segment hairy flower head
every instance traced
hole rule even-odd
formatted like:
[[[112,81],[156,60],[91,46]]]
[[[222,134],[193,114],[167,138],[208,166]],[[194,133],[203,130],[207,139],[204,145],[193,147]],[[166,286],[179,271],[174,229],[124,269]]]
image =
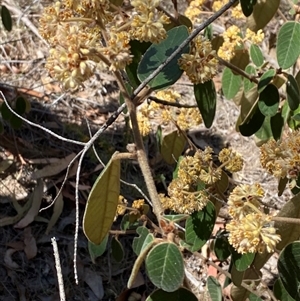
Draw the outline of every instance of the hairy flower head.
[[[281,141],[275,141],[274,139],[270,139],[268,142],[261,146],[260,151],[261,151],[260,158],[261,163],[264,168],[271,174],[272,174],[279,179],[286,177],[292,180],[296,180],[300,173],[300,131],[296,130],[288,134],[288,137]]]
[[[243,184],[234,188],[234,189],[230,194],[228,200],[228,207],[229,205],[228,211],[231,216],[236,219],[240,219],[250,213],[257,212],[260,210],[261,204],[261,200],[264,195],[264,191],[259,184],[247,185],[248,184]]]
[[[271,217],[267,215],[260,213],[251,213],[238,220],[234,219],[226,225],[226,230],[229,231],[229,236],[228,240],[231,245],[235,248],[238,253],[255,253],[257,252],[262,253],[266,251],[269,253],[273,252],[275,248],[277,243],[281,240],[280,236],[276,233],[276,229],[270,225],[271,221]]]
[[[180,68],[185,71],[190,80],[195,84],[203,83],[212,79],[216,75],[217,71],[217,66],[218,62],[216,58],[216,54],[214,50],[212,50],[212,46],[209,40],[206,39],[202,36],[197,36],[191,44],[191,49],[189,54],[182,54],[181,58],[178,61]]]
[[[230,172],[236,172],[241,170],[243,166],[243,161],[242,157],[231,149],[227,148],[225,148],[221,150],[218,156],[219,159],[223,166]]]

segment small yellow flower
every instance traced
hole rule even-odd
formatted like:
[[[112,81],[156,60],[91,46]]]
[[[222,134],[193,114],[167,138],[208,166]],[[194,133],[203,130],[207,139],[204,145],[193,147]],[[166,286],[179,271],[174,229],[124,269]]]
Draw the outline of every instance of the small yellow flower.
[[[130,2],[137,12],[137,14],[132,17],[131,24],[131,28],[130,33],[131,37],[141,41],[156,43],[158,43],[166,38],[166,31],[163,24],[168,24],[170,21],[168,17],[162,12],[156,12],[156,7],[160,4],[160,0],[149,0],[145,1],[139,0],[134,0]]]
[[[132,208],[138,209],[138,210],[142,209],[144,204],[145,204],[145,201],[142,199],[137,199],[139,200],[134,200],[132,204]]]
[[[256,33],[252,31],[248,28],[246,30],[246,34],[245,38],[251,42],[251,43],[255,44],[259,44],[263,41],[264,37],[264,34],[262,30],[261,29],[256,32],[258,33]]]
[[[262,165],[268,172],[272,174],[279,179],[286,177],[292,181],[297,179],[300,173],[300,131],[296,130],[288,134],[288,137],[281,141],[277,141],[277,142],[273,139],[271,139],[260,148],[261,153],[260,156],[260,160]]]
[[[123,215],[125,214],[127,206],[127,201],[121,194],[119,197],[116,213],[114,220],[116,220],[118,216]]]
[[[193,24],[201,22],[200,21],[199,17],[201,13],[201,8],[204,2],[204,0],[193,0],[195,1],[191,1],[185,12],[185,16],[189,18],[192,22]]]

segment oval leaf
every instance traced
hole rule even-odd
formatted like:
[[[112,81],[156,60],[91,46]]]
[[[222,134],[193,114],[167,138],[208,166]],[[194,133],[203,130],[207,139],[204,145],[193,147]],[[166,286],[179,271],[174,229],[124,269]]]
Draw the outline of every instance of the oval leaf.
[[[197,103],[199,109],[203,120],[205,125],[208,129],[212,124],[215,116],[216,108],[216,102],[217,98],[214,83],[212,80],[200,84],[194,85],[194,93]]]
[[[238,271],[242,272],[248,269],[249,265],[250,266],[254,259],[255,255],[255,253],[247,253],[243,254],[237,253],[233,248],[232,251],[232,258],[234,265]]]
[[[229,100],[233,98],[236,95],[240,88],[242,80],[242,77],[239,75],[234,75],[230,68],[225,67],[222,76],[222,90],[224,94],[225,97]]]
[[[215,208],[212,202],[209,201],[205,207],[200,211],[192,213],[190,217],[187,219],[186,226],[186,242],[192,246],[192,251],[198,251],[210,238],[215,222],[216,217]]]
[[[292,298],[288,293],[284,287],[279,277],[275,282],[273,288],[274,295],[278,300],[283,301],[293,301],[296,300]]]
[[[278,265],[278,270],[280,279],[284,287],[290,296],[296,300],[296,301],[300,301],[300,259],[299,261],[300,255],[300,241],[296,241],[286,246],[280,254],[277,265]]]
[[[179,130],[176,130],[164,136],[163,137],[160,151],[163,158],[168,164],[173,164],[177,162],[184,149],[186,142],[186,138],[182,134],[177,131]]]
[[[167,292],[173,292],[178,289],[181,285],[183,281],[184,277],[184,265],[182,255],[178,248],[175,244],[171,243],[160,243],[151,249],[146,258],[146,267],[148,275],[152,283],[159,288],[160,288]]]
[[[138,79],[142,82],[149,76],[173,53],[188,36],[188,29],[184,26],[179,26],[174,28],[167,32],[167,38],[158,44],[153,44],[148,48],[143,57],[138,67],[137,74]],[[149,86],[155,90],[164,88],[169,86],[175,83],[179,79],[183,72],[179,67],[177,62],[181,55],[181,54],[189,52],[189,45],[183,48],[183,51],[176,56],[154,79],[149,82]]]
[[[124,250],[122,245],[119,240],[115,237],[112,237],[111,246],[111,252],[113,257],[116,261],[117,262],[121,262],[123,260],[124,254]]]
[[[133,251],[138,255],[144,250],[146,246],[154,240],[154,238],[153,234],[149,232],[149,231],[146,227],[142,226],[141,226],[137,228],[136,231],[139,235],[139,237],[135,237],[133,241],[132,248],[133,246]]]
[[[261,93],[265,88],[273,79],[276,74],[276,71],[273,69],[269,69],[271,70],[266,71],[261,77],[258,83],[258,88],[257,86],[258,92],[259,93]]]
[[[256,109],[254,113],[249,116],[244,122],[239,125],[239,129],[240,133],[244,136],[250,136],[254,134],[260,129],[264,122],[265,116],[259,111],[261,110]]]
[[[256,44],[251,44],[250,49],[250,56],[253,63],[258,67],[262,66],[264,62],[264,57],[261,50],[260,50],[259,46],[255,45]]]
[[[214,245],[214,252],[217,258],[222,261],[226,260],[230,255],[231,253],[230,249],[230,245],[227,238],[223,235],[220,235],[220,236],[216,238]]]
[[[120,193],[120,159],[114,159],[114,154],[111,159],[99,176],[93,186],[89,195],[84,214],[83,221],[83,229],[86,236],[90,241],[97,245],[100,244],[107,234],[110,229],[115,217],[117,207]]]
[[[285,22],[279,31],[277,42],[277,49],[276,47],[277,55],[277,59],[279,66],[283,69],[287,69],[291,67],[295,63],[299,56],[300,52],[300,45],[298,41],[300,40],[300,24],[297,22]],[[274,2],[272,1],[266,1],[269,2]]]
[[[215,277],[209,276],[207,280],[207,285],[208,291],[210,295],[212,301],[222,301],[222,291],[221,286],[217,279]]]
[[[288,104],[291,110],[296,110],[298,107],[300,102],[300,98],[299,89],[297,82],[294,77],[290,74],[288,75],[288,79],[286,83],[286,89]]]
[[[275,116],[277,112],[279,107],[280,98],[278,90],[274,85],[270,84],[260,93],[259,97],[258,104],[259,109],[264,116],[269,117]]]
[[[1,14],[2,22],[4,27],[7,31],[11,31],[12,29],[12,20],[11,15],[9,11],[6,7],[7,6],[2,5],[1,8]]]
[[[96,262],[96,258],[100,257],[105,252],[108,240],[108,235],[105,236],[105,237],[99,245],[94,244],[90,241],[88,241],[88,246],[89,254],[93,263],[95,264]]]
[[[277,244],[276,249],[281,250],[288,244],[293,241],[298,239],[300,236],[300,229],[299,225],[295,224],[287,223],[283,222],[279,222],[275,221],[274,226],[278,231],[281,237],[281,241]],[[277,216],[281,217],[300,218],[300,194],[297,194],[284,205],[280,211]]]
[[[253,7],[253,11],[252,15],[247,18],[247,27],[253,31],[255,32],[265,27],[273,17],[279,8],[280,0],[274,0],[270,1],[262,0],[257,0],[257,4]]]
[[[249,79],[245,78],[244,79],[244,91],[247,92],[252,89],[255,85],[255,83],[250,81]],[[246,65],[245,72],[250,75],[254,75],[256,74],[256,70],[254,66],[250,65],[248,65],[247,67]]]
[[[136,40],[132,40],[128,43],[130,44],[130,49],[131,53],[133,56],[132,61],[130,64],[126,66],[126,72],[128,76],[131,85],[134,89],[138,87],[140,83],[139,78],[138,80],[137,73],[138,65],[141,60],[142,56],[151,45],[151,43],[149,42],[141,42]]]

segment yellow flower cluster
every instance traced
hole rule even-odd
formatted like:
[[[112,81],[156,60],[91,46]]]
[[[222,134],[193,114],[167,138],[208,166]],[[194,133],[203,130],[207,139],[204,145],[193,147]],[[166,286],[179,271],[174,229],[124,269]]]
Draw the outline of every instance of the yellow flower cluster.
[[[280,236],[276,233],[276,229],[271,224],[271,216],[264,214],[262,210],[261,200],[264,195],[264,191],[259,184],[255,184],[251,185],[241,185],[236,187],[229,196],[228,203],[229,209],[228,211],[232,219],[226,226],[227,231],[229,231],[229,235],[228,242],[236,249],[238,253],[253,253],[273,252],[277,243],[281,240]]]
[[[241,47],[246,41],[248,41],[254,44],[258,44],[262,42],[264,38],[264,34],[262,30],[258,30],[257,33],[254,32],[247,28],[246,31],[244,38],[240,29],[240,28],[235,25],[231,25],[223,34],[224,41],[218,52],[218,56],[223,59],[228,61],[234,56],[235,52],[236,49]]]
[[[233,8],[229,10],[231,12],[231,16],[236,19],[243,19],[244,17],[240,4],[237,5],[233,7]],[[221,9],[228,1],[226,0],[216,0],[215,2],[214,0],[212,7],[213,11],[217,11]]]
[[[145,103],[140,106],[139,111],[137,115],[140,131],[143,136],[149,135],[151,128],[151,120],[156,124],[162,124],[169,123],[170,121],[174,122],[184,131],[194,126],[196,126],[202,123],[202,119],[198,109],[196,108],[176,108],[176,107],[159,104],[153,101],[149,104]],[[155,95],[157,98],[168,102],[178,102],[182,96],[180,94],[170,89],[158,91]]]
[[[172,180],[168,188],[168,193],[169,197],[161,197],[162,205],[164,209],[169,209],[178,213],[189,214],[195,211],[198,211],[205,207],[210,197],[204,189],[199,189],[200,186],[207,185],[207,189],[221,178],[221,169],[215,168],[212,167],[212,149],[208,146],[204,151],[198,150],[194,156],[187,156],[180,161],[178,171],[178,177]]]
[[[119,195],[119,198],[116,212],[115,216],[114,221],[118,218],[118,216],[124,215],[126,211],[127,207],[127,200],[121,195]]]
[[[40,20],[40,33],[47,40],[51,47],[49,57],[46,66],[51,76],[62,82],[65,89],[77,89],[83,82],[94,74],[96,70],[100,70],[107,68],[112,71],[124,69],[126,65],[130,64],[132,60],[129,43],[130,39],[137,39],[141,41],[149,41],[157,43],[166,37],[166,31],[163,25],[169,23],[169,18],[161,12],[156,9],[160,5],[160,0],[145,0],[147,1],[135,0],[131,1],[134,11],[129,20],[119,13],[114,12],[116,9],[109,0],[63,0],[54,3],[46,7]]]
[[[101,69],[105,68],[104,62],[109,65],[110,70],[122,69],[131,62],[132,58],[130,53],[129,36],[129,32],[118,32],[113,26],[113,22],[114,15],[109,11],[110,5],[110,0],[65,0],[60,2],[56,2],[45,9],[40,21],[40,33],[49,43],[51,47],[46,65],[51,76],[61,81],[63,85],[66,89],[75,89],[79,87],[81,83],[93,75],[96,69]],[[105,24],[109,27],[105,29],[103,24]],[[107,23],[112,21],[112,25]]]
[[[243,165],[243,161],[242,157],[231,149],[227,148],[225,148],[221,150],[218,156],[219,160],[222,164],[222,168],[224,166],[226,170],[227,170],[232,173],[235,172],[242,170]]]
[[[212,50],[212,46],[210,41],[206,39],[202,36],[198,36],[191,42],[191,49],[189,54],[182,54],[181,58],[178,61],[180,68],[185,71],[192,83],[197,84],[203,83],[211,79],[216,75],[218,62],[216,58],[216,54],[214,50]]]
[[[164,13],[155,11],[159,5],[161,1],[159,0],[132,0],[131,4],[135,9],[136,14],[132,16],[131,24],[131,28],[130,33],[132,37],[140,41],[150,42],[154,43],[158,43],[166,38],[166,31],[163,24],[167,24],[170,22],[168,17]]]
[[[192,22],[193,24],[200,23],[199,15],[201,14],[201,8],[204,2],[204,0],[194,0],[190,2],[185,12],[185,16],[189,18]]]
[[[300,130],[289,133],[287,137],[281,141],[277,141],[277,142],[273,139],[269,140],[268,142],[261,146],[260,151],[260,160],[262,165],[269,173],[274,175],[278,179],[287,177],[291,182],[291,186],[295,186],[300,173]]]

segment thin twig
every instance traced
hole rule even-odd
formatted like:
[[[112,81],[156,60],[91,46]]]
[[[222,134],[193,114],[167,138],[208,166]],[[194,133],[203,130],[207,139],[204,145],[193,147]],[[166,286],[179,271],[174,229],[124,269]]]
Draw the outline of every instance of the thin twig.
[[[19,118],[26,123],[34,127],[38,128],[55,137],[65,142],[67,142],[79,145],[85,146],[88,143],[65,138],[66,137],[61,136],[42,126],[38,124],[32,122],[23,117],[16,112],[12,109],[2,91],[0,91],[0,95],[2,96],[3,100],[10,111]]]
[[[64,287],[63,278],[61,267],[60,260],[57,243],[55,238],[54,236],[51,240],[53,248],[54,255],[55,261],[55,265],[57,273],[58,284],[59,288],[60,301],[64,301],[66,300]]]
[[[158,98],[153,96],[149,96],[148,99],[157,103],[170,106],[181,108],[195,108],[197,107],[196,103],[195,105],[182,104],[177,102],[172,102],[164,100]]]

